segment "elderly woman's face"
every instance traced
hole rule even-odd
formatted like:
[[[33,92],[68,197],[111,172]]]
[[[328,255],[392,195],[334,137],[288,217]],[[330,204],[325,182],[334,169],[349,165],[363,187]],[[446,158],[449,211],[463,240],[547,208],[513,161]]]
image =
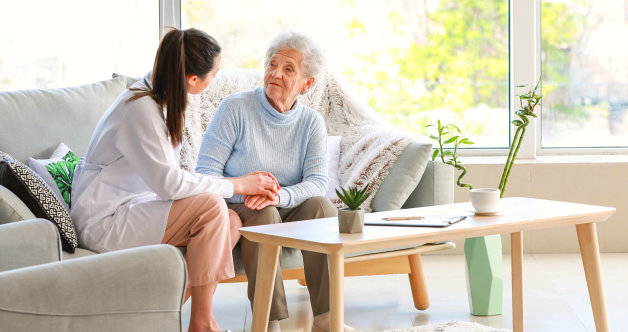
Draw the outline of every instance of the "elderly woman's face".
[[[264,83],[264,88],[270,103],[274,107],[280,112],[284,112],[290,110],[296,99],[299,94],[308,90],[315,79],[307,76],[302,66],[302,56],[301,52],[291,49],[279,49],[270,59],[265,70]]]

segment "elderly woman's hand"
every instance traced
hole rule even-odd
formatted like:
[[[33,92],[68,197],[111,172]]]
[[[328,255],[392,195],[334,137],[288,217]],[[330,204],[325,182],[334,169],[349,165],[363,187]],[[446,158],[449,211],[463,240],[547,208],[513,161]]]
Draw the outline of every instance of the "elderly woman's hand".
[[[233,178],[226,178],[233,184],[234,194],[251,195],[261,195],[271,200],[278,196],[278,192],[280,187],[276,179],[271,173],[267,172],[256,171],[247,175]]]
[[[279,204],[279,198],[278,194],[274,199],[269,199],[267,196],[257,195],[250,196],[246,195],[244,202],[245,206],[252,210],[260,210],[268,206],[275,206]]]

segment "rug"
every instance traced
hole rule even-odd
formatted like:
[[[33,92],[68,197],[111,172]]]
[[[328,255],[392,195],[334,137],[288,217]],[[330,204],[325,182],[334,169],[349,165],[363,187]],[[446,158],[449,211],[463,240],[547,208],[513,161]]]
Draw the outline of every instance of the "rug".
[[[396,329],[391,329],[383,332],[512,332],[508,329],[502,329],[485,326],[478,323],[469,322],[461,321],[453,321],[441,322],[437,323],[428,325],[416,326],[408,328]]]

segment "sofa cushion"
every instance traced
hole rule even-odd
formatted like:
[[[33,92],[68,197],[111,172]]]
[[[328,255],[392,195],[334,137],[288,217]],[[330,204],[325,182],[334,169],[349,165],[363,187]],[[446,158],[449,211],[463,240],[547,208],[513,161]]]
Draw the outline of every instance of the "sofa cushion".
[[[63,249],[69,252],[73,252],[77,246],[77,237],[75,229],[70,216],[61,203],[52,192],[50,188],[38,174],[25,165],[4,152],[0,151],[0,184],[11,191],[28,206],[31,211],[36,217],[46,219],[52,221],[57,227],[61,236]]]
[[[3,224],[18,221],[30,219],[34,219],[36,217],[34,215],[22,201],[12,192],[4,186],[0,185],[0,224]]]
[[[85,155],[91,136],[100,118],[108,108],[126,88],[126,77],[119,77],[82,86],[43,90],[24,90],[0,92],[0,108],[2,115],[0,122],[0,150],[11,154],[16,160],[26,163],[29,157],[44,158],[50,156],[59,143],[63,142],[72,148],[75,153],[80,156]]]
[[[47,159],[39,159],[29,158],[29,165],[50,187],[55,195],[61,202],[68,212],[70,211],[71,203],[71,187],[75,169],[80,159],[63,143],[61,142],[51,157]]]
[[[371,203],[371,207],[373,211],[387,211],[400,209],[421,180],[427,164],[431,156],[432,147],[430,143],[411,142],[404,150],[385,178]]]

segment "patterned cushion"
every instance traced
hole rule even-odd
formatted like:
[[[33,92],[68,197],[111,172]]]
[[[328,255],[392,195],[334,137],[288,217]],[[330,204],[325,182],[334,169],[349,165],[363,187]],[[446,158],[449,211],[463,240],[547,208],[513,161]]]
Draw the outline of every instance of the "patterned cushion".
[[[51,157],[47,159],[41,159],[29,158],[29,167],[39,175],[52,190],[52,191],[65,207],[67,211],[70,211],[71,203],[71,187],[75,169],[80,159],[64,143],[60,143],[53,153]]]
[[[53,193],[50,187],[46,184],[42,178],[31,169],[4,152],[0,151],[0,184],[10,190],[27,205],[36,217],[49,220],[55,224],[60,232],[63,249],[69,252],[73,253],[77,245],[77,238],[75,229],[72,221],[68,213],[61,203]]]

